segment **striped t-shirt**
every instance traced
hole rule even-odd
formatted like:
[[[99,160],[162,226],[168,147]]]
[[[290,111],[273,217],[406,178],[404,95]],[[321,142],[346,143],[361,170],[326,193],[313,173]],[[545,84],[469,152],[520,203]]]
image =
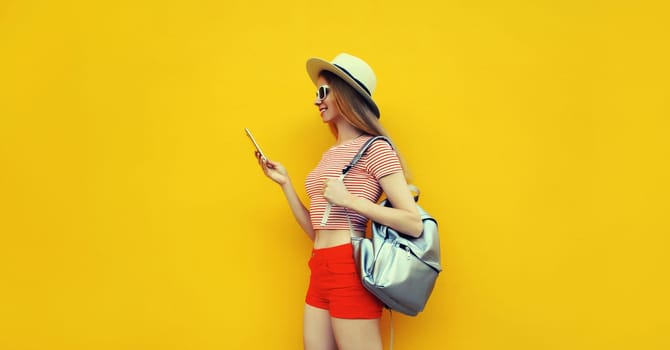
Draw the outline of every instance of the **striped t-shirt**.
[[[371,136],[367,135],[355,139],[343,144],[332,147],[324,153],[318,165],[308,175],[305,182],[306,191],[310,199],[310,216],[313,229],[318,230],[349,229],[346,216],[345,208],[333,205],[326,225],[320,226],[328,201],[323,197],[323,189],[325,178],[337,178],[342,174],[342,170],[352,159]],[[382,189],[378,180],[385,176],[403,171],[397,154],[385,140],[378,140],[373,142],[359,162],[348,172],[344,179],[344,183],[348,191],[354,195],[367,199],[373,202],[377,202],[382,194]],[[367,218],[349,209],[349,215],[354,231],[365,231]]]

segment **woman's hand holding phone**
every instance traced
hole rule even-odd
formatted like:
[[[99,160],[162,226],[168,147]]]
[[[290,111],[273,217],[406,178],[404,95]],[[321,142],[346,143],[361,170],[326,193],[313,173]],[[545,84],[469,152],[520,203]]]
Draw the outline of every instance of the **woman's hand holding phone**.
[[[263,152],[249,130],[245,127],[245,131],[247,135],[256,149],[254,153],[256,157],[258,162],[266,176],[275,182],[283,186],[289,181],[288,174],[286,170],[280,163],[269,160]]]
[[[256,154],[259,164],[267,177],[280,185],[284,185],[289,182],[288,174],[286,170],[280,163],[272,161],[262,157],[257,150]]]

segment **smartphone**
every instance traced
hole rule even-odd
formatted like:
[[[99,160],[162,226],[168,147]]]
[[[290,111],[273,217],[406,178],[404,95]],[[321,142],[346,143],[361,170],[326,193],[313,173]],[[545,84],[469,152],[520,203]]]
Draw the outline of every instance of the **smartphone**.
[[[260,154],[262,158],[267,159],[268,159],[263,152],[251,133],[248,128],[245,128],[245,131],[247,135],[253,144],[255,148]]]

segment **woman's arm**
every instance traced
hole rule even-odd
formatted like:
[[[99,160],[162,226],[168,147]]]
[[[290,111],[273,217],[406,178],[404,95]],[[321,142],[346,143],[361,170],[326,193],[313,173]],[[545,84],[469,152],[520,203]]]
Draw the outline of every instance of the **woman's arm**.
[[[403,173],[395,173],[382,177],[379,182],[389,201],[393,204],[393,208],[385,207],[381,206],[366,199],[354,195],[347,191],[343,182],[337,179],[327,179],[324,191],[324,195],[328,201],[335,205],[342,206],[351,209],[372,220],[379,223],[390,227],[398,231],[414,237],[419,237],[423,230],[422,220],[414,202],[414,200],[407,186]]]
[[[281,185],[282,189],[291,209],[296,220],[305,233],[306,233],[312,241],[315,237],[315,233],[312,226],[309,212],[299,198],[289,178],[286,184]]]
[[[280,163],[269,160],[260,156],[261,155],[256,151],[256,157],[266,176],[275,182],[280,185],[295,219],[303,230],[308,235],[310,239],[314,240],[315,233],[312,227],[309,212],[303,204],[296,192],[293,186],[287,171]]]

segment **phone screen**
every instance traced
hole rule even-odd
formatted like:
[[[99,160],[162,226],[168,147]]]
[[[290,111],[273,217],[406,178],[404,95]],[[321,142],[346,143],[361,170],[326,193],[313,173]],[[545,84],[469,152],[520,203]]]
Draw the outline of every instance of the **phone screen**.
[[[253,144],[256,150],[260,153],[261,157],[267,159],[267,158],[263,152],[251,133],[248,128],[245,128],[245,131],[247,135]]]

